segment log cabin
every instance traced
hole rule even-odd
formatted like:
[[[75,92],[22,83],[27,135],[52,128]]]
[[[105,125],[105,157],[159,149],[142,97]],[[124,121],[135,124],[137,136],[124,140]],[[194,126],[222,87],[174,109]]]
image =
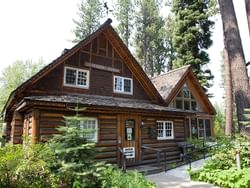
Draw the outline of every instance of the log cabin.
[[[34,143],[45,141],[52,135],[58,133],[57,128],[64,125],[64,116],[74,115],[72,108],[78,105],[84,107],[84,111],[78,112],[82,117],[81,128],[91,128],[95,130],[89,137],[96,143],[97,152],[96,159],[118,164],[122,162],[122,154],[126,156],[127,165],[150,164],[157,162],[157,157],[162,157],[156,154],[161,150],[167,152],[165,160],[174,161],[179,159],[180,153],[177,143],[184,141],[189,137],[206,138],[213,136],[213,119],[216,112],[192,71],[190,65],[180,68],[150,79],[143,70],[111,25],[111,20],[109,19],[104,23],[97,30],[72,48],[63,52],[60,56],[14,90],[10,95],[2,113],[5,128],[4,135],[8,141],[14,144],[22,144],[22,135],[29,136]]]

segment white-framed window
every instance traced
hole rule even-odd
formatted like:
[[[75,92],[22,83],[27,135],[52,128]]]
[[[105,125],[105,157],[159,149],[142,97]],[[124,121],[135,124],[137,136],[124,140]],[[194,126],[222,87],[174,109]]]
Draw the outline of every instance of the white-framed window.
[[[157,130],[157,139],[160,140],[169,139],[173,139],[174,137],[173,125],[173,121],[158,121],[156,122]]]
[[[89,117],[85,117],[87,118],[81,118],[80,123],[80,128],[83,129],[87,130],[89,132],[86,136],[88,140],[96,142],[98,141],[98,122],[97,118]]]
[[[133,80],[130,78],[123,77],[119,76],[114,76],[114,89],[113,89],[115,93],[117,93],[132,94],[133,92]]]
[[[89,71],[87,70],[75,68],[69,67],[65,67],[64,72],[64,85],[67,86],[75,87],[86,88],[86,89],[89,88]]]

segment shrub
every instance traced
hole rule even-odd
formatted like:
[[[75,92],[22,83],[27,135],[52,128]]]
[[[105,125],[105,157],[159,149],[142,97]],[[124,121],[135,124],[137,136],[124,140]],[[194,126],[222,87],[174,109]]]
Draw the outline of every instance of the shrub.
[[[102,176],[101,187],[104,188],[116,187],[117,188],[152,188],[156,187],[155,184],[146,179],[144,176],[136,171],[130,171],[126,173],[123,172],[119,169],[112,167],[108,167],[103,171]]]
[[[29,188],[56,187],[56,178],[51,172],[49,166],[53,160],[53,155],[48,147],[45,145],[36,144],[38,145],[25,146],[24,148],[22,145],[8,145],[0,149],[0,187],[17,188]]]
[[[234,188],[245,188],[250,187],[250,154],[249,141],[249,137],[239,136],[235,139],[230,141],[227,139],[223,139],[219,140],[220,146],[214,151],[215,155],[211,157],[211,159],[206,162],[201,170],[195,171],[190,171],[190,175],[192,179],[196,180],[209,182],[223,187]],[[238,149],[240,150],[241,166],[241,170],[236,170],[236,163],[235,154]]]

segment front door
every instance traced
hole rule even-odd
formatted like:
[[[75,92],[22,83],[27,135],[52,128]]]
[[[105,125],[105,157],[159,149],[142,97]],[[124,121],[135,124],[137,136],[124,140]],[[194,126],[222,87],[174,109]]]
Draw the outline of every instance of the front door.
[[[140,118],[138,116],[130,115],[123,115],[121,119],[121,132],[120,130],[121,136],[121,142],[122,148],[126,155],[126,161],[128,165],[134,164],[138,162],[140,159],[140,141],[139,137],[140,133],[140,121],[139,123]]]

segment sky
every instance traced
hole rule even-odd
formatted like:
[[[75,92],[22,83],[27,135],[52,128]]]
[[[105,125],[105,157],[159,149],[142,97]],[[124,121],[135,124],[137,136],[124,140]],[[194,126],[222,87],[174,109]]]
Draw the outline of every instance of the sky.
[[[78,18],[77,13],[78,9],[77,5],[81,0],[0,0],[0,73],[7,66],[18,60],[25,60],[30,59],[36,62],[39,58],[43,58],[48,63],[59,57],[64,48],[69,48],[73,47],[71,41],[74,37],[72,30],[75,26],[73,20]],[[209,91],[214,94],[215,97],[211,99],[212,102],[222,104],[223,102],[222,96],[224,90],[220,88],[221,78],[220,72],[221,56],[221,52],[223,48],[223,39],[222,24],[219,16],[215,17],[216,23],[213,32],[213,46],[208,51],[211,58],[209,67],[212,71],[215,77],[214,81],[214,85]],[[246,53],[246,49],[250,49],[250,42],[244,4],[244,0],[234,0],[234,3],[241,34],[242,41],[245,52],[246,61],[250,61],[250,53]],[[113,0],[107,1],[111,4]]]

